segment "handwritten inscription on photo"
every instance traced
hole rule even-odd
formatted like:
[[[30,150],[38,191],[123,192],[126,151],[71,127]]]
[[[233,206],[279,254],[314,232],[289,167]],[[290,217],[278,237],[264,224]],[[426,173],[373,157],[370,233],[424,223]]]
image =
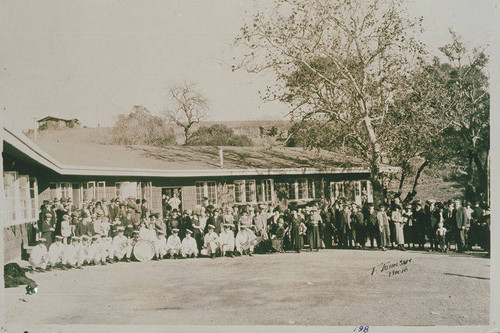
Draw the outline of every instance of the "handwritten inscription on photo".
[[[371,274],[372,275],[378,274],[382,274],[386,275],[390,277],[407,273],[410,271],[409,267],[412,262],[411,258],[407,259],[403,259],[398,261],[388,262],[382,263],[376,266],[372,267]]]

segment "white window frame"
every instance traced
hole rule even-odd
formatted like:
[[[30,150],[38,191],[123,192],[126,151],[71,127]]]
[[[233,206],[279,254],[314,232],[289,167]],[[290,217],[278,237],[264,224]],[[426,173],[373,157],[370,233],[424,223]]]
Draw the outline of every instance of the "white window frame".
[[[31,212],[32,213],[31,218],[34,219],[38,219],[39,206],[38,189],[38,182],[36,177],[31,177],[29,178],[30,182],[30,198],[32,203]],[[31,192],[33,192],[33,197],[31,196]]]
[[[308,201],[317,199],[321,199],[321,195],[320,197],[316,197],[315,193],[316,191],[316,187],[315,180],[319,180],[317,179],[309,178],[298,178],[294,180],[289,184],[293,187],[293,188],[295,196],[289,200],[294,201]],[[299,190],[300,184],[298,184],[302,181],[305,181],[305,193],[303,197],[299,197]],[[309,187],[311,187],[311,192],[313,193],[309,193]],[[321,179],[319,179],[320,183],[321,183]]]
[[[260,188],[262,195],[262,201],[258,196],[258,191],[256,191],[257,199],[258,202],[268,203],[269,202],[273,202],[274,200],[274,183],[273,179],[263,179],[257,181],[257,188]],[[269,185],[269,191],[270,197],[268,197],[267,191],[268,187],[268,183]]]
[[[61,198],[69,199],[69,198],[73,199],[73,195],[72,190],[73,192],[73,187],[71,182],[61,182],[57,184],[58,198],[63,199]],[[64,191],[63,189],[63,183],[65,187]],[[68,192],[69,190],[69,194],[68,196]]]
[[[233,181],[235,189],[234,192],[234,200],[236,204],[254,204],[260,202],[272,202],[274,199],[274,184],[273,179],[264,179],[260,180],[250,179],[241,179]],[[247,200],[247,188],[249,183],[253,184],[250,185],[253,193],[251,200]],[[268,199],[266,182],[269,182],[270,192],[270,196]],[[258,196],[258,189],[260,189],[262,194],[262,201]],[[236,187],[238,187],[240,194],[237,198],[236,191]]]
[[[106,185],[105,181],[99,181],[96,183],[95,192],[96,200],[99,201],[100,201],[104,198],[105,200],[106,196]],[[100,194],[101,188],[103,192],[101,196]],[[102,188],[101,186],[102,184]]]
[[[87,202],[91,202],[91,201],[96,199],[96,182],[94,181],[90,181],[82,184],[83,191],[84,197],[83,195],[82,201],[84,198]],[[90,199],[89,196],[90,185],[92,185],[92,193],[91,191],[92,196]]]
[[[194,183],[196,188],[195,191],[197,206],[199,202],[203,203],[203,198],[206,197],[209,199],[209,202],[213,202],[216,206],[217,202],[217,186],[216,181],[198,181]],[[210,198],[209,193],[209,185],[213,185],[214,189],[214,198]],[[198,194],[198,189],[200,184],[202,184],[203,192],[203,196],[200,198],[198,197],[199,193]]]
[[[31,219],[31,205],[30,184],[30,180],[28,175],[18,175],[17,179],[18,195],[19,204],[17,208],[17,215],[21,221],[25,221]],[[25,184],[25,188],[21,191],[21,181],[24,180]],[[26,202],[26,208],[21,204],[22,200]]]
[[[5,203],[6,207],[10,206],[10,210],[9,207],[6,212],[7,213],[6,217],[7,217],[6,225],[14,225],[19,219],[18,210],[19,212],[19,204],[18,200],[19,196],[18,181],[18,173],[14,171],[6,171],[3,173],[4,181],[4,187],[5,197],[1,199],[3,199]],[[14,175],[13,190],[13,206],[7,199],[7,194],[8,192],[6,188],[5,175]]]

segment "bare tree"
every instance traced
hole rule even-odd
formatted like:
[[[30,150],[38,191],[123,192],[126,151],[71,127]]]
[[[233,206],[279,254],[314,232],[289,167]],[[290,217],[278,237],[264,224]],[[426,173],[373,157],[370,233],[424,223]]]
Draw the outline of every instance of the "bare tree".
[[[209,108],[209,104],[208,100],[197,88],[196,84],[183,81],[171,85],[169,89],[169,96],[171,104],[168,108],[166,114],[167,120],[179,126],[183,129],[185,137],[185,145],[189,143],[190,135],[190,130],[193,125],[205,119],[207,116]]]

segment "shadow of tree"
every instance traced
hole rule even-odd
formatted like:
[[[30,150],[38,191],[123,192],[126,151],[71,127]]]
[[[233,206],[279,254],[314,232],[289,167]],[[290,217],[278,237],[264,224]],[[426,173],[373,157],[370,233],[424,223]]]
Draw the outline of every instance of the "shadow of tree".
[[[317,168],[323,170],[330,168],[339,168],[358,167],[364,165],[355,159],[341,154],[309,151],[301,148],[273,148],[257,147],[223,147],[224,168],[260,168],[264,169],[279,168]],[[182,166],[182,164],[199,166],[199,168],[216,168],[220,167],[218,147],[204,146],[178,146],[158,147],[136,146],[126,146],[127,150],[140,154],[142,158],[158,160]]]

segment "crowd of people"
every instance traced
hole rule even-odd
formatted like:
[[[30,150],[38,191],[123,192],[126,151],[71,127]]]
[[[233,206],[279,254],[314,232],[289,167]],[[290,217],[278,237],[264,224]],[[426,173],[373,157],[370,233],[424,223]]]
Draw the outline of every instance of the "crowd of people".
[[[478,203],[473,204],[459,200],[439,203],[431,199],[424,203],[418,201],[402,204],[398,197],[386,203],[376,206],[365,200],[360,206],[341,198],[332,204],[317,202],[302,206],[241,205],[226,205],[219,207],[209,203],[207,198],[196,210],[181,210],[181,200],[175,196],[163,198],[163,209],[161,213],[151,213],[146,200],[132,198],[122,201],[118,199],[85,202],[77,208],[70,199],[56,199],[52,202],[45,200],[41,208],[39,221],[33,231],[38,244],[31,249],[29,261],[33,269],[41,271],[57,268],[81,268],[86,265],[101,265],[134,259],[134,248],[140,241],[152,244],[154,260],[191,258],[199,256],[207,257],[252,255],[258,253],[293,251],[317,251],[323,248],[376,248],[384,251],[388,249],[411,249],[447,252],[453,248],[458,252],[469,250],[476,244],[489,252],[489,208]]]

